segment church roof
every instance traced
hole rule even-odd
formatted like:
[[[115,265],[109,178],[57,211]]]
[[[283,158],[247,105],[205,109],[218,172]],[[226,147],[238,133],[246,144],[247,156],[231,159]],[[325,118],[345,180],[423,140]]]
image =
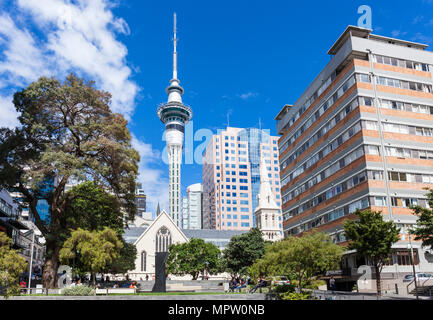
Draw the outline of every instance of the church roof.
[[[226,239],[230,240],[231,237],[234,236],[242,234],[247,232],[248,231],[228,230],[204,229],[182,229],[182,231],[188,239],[195,238],[200,238],[205,240],[207,239],[211,240],[212,239],[216,239],[221,240]]]
[[[123,237],[127,243],[133,243],[139,238],[141,234],[143,234],[147,227],[132,227],[128,229],[125,229],[125,234],[124,232]]]

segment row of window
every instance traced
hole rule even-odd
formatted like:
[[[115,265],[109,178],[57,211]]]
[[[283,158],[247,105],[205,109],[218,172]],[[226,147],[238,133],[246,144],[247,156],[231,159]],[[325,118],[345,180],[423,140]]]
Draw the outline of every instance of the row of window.
[[[282,184],[283,186],[304,172],[310,167],[325,157],[344,143],[352,137],[357,133],[363,128],[368,129],[372,129],[376,128],[377,124],[376,122],[363,120],[358,122],[353,125],[343,133],[334,139],[322,149],[320,150],[311,157],[305,160],[299,167],[295,169],[291,172],[283,179]]]
[[[238,208],[236,207],[226,207],[222,206],[221,209],[223,211],[228,211],[228,212],[232,211],[237,212],[238,210]],[[240,207],[240,212],[248,213],[249,212],[249,208]]]
[[[404,68],[413,69],[423,71],[429,71],[429,66],[426,64],[412,61],[406,60],[390,57],[379,55],[374,55],[374,59],[376,63],[384,64],[401,67]]]
[[[424,159],[433,160],[433,151],[427,150],[411,149],[407,148],[391,147],[385,147],[386,155],[388,156],[404,158]]]
[[[311,220],[291,228],[287,231],[287,235],[295,235],[299,233],[305,232],[336,219],[340,217],[353,213],[358,209],[362,209],[366,208],[370,205],[369,202],[369,197],[365,197],[361,199],[353,202],[348,205],[339,208]],[[283,220],[288,220],[285,216]]]
[[[319,183],[323,180],[327,178],[343,168],[359,158],[360,157],[365,154],[379,154],[379,146],[365,145],[359,147],[344,157],[338,160],[328,167],[315,175],[304,184],[300,188],[299,192],[301,193]],[[287,195],[282,198],[285,199],[290,199]]]
[[[310,179],[308,181],[291,191],[286,195],[283,198],[283,203],[285,203],[291,200],[304,192],[313,186]],[[383,180],[383,171],[370,170],[366,171],[366,172],[368,179],[373,180]],[[347,183],[350,185],[350,182]],[[359,183],[354,183],[357,184]]]
[[[416,206],[418,205],[422,207],[430,209],[430,205],[428,200],[421,198],[400,197],[391,197],[391,203],[393,207],[399,207],[408,208],[411,206]]]
[[[238,215],[234,215],[228,214],[226,215],[226,219],[231,219],[236,220],[238,219]],[[242,220],[249,220],[250,218],[250,216],[248,215],[241,215],[240,218]],[[225,215],[223,213],[222,215],[222,219],[225,219]],[[229,211],[228,209],[227,211]]]
[[[236,168],[236,165],[234,164],[225,164],[225,168],[229,168],[231,165],[231,168]],[[240,166],[239,164],[239,169],[247,169],[247,165],[245,165],[241,164]],[[217,165],[216,168],[218,170],[220,170],[220,165]],[[211,167],[210,165],[209,167]]]
[[[411,134],[415,135],[433,137],[433,128],[422,127],[418,127],[409,125],[393,123],[383,123],[383,131],[384,131],[403,134]]]
[[[250,225],[250,224],[246,222],[242,222],[241,225],[241,227],[249,227]],[[227,226],[230,227],[232,226],[232,222],[227,222]],[[233,222],[233,226],[236,227],[238,226],[238,222]],[[225,222],[222,222],[222,226],[226,225],[225,224]]]
[[[378,76],[376,80],[377,84],[381,85],[418,91],[432,93],[432,86],[429,84],[422,83],[391,78],[386,77]],[[355,75],[355,79],[349,78],[332,97],[321,106],[318,111],[323,113],[326,109],[336,101],[335,97],[338,99],[346,90],[352,86],[354,82],[371,82],[371,76],[367,74],[359,74],[359,73]],[[293,143],[298,137],[318,119],[316,112],[305,122],[303,126],[294,133],[280,148],[281,152],[287,149],[289,145]],[[289,122],[289,127],[297,120]],[[339,93],[341,94],[339,97]]]
[[[298,233],[307,231],[311,229],[332,221],[354,212],[358,209],[362,210],[366,208],[371,205],[374,206],[386,206],[386,197],[382,196],[370,196],[354,202],[346,206],[341,207],[333,210],[320,216],[293,228],[287,231],[289,235],[294,235]],[[392,200],[392,207],[408,207],[411,205],[418,205],[429,208],[428,201],[425,199],[401,198],[394,197]]]
[[[402,172],[397,172],[391,171],[393,172],[388,172],[389,178],[390,181],[407,182],[413,182],[420,183],[433,184],[433,174],[418,174]]]
[[[236,157],[225,157],[225,161],[231,161],[235,162],[236,161]],[[238,160],[240,162],[246,162],[248,161],[247,158],[243,158],[239,157]],[[217,158],[215,163],[220,163],[220,159],[218,158]]]
[[[344,107],[342,111],[341,111],[334,117],[328,122],[314,133],[309,140],[308,140],[298,148],[294,150],[294,151],[286,160],[281,163],[281,168],[284,168],[291,163],[315,143],[324,135],[334,127],[338,123],[343,119],[353,110],[357,107],[359,103],[357,98],[350,103]],[[362,100],[362,97],[358,98]]]
[[[228,197],[237,197],[237,193],[234,192],[230,193],[232,192],[227,192],[225,193],[226,195],[224,196]],[[240,193],[240,197],[243,198],[248,198],[248,193]],[[224,194],[224,192],[221,192],[221,195],[223,198]]]
[[[13,214],[13,210],[12,206],[7,203],[2,199],[0,197],[0,210],[1,210],[6,214],[9,216],[12,216]]]
[[[226,199],[226,204],[231,204],[235,205],[237,204],[237,200]],[[240,200],[240,204],[243,205],[248,205],[249,203],[249,201],[247,200]],[[223,199],[220,201],[224,204],[225,199]]]
[[[295,140],[299,137],[315,122],[324,114],[326,110],[330,107],[357,81],[367,80],[363,77],[359,77],[359,73],[348,78],[345,83],[341,85],[339,89],[324,102],[304,123],[301,127],[288,138],[280,148],[280,153],[287,149],[289,145],[293,144]],[[289,124],[290,127],[296,120]]]
[[[429,84],[403,80],[391,78],[380,76],[378,76],[376,82],[379,85],[388,86],[398,88],[406,89],[423,92],[432,93],[432,86]]]
[[[380,101],[380,107],[383,108],[392,109],[425,114],[433,114],[433,106],[421,105],[419,104],[404,102],[390,100],[382,99]]]
[[[288,218],[298,215],[307,210],[319,204],[336,196],[341,193],[346,191],[366,181],[368,177],[372,177],[383,180],[383,171],[363,171],[338,184],[334,186],[310,200],[289,211],[288,214]]]

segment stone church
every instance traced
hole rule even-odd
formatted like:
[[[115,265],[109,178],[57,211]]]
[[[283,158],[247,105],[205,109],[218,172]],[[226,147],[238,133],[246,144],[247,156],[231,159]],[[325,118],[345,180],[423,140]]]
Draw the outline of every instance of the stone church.
[[[136,269],[128,272],[129,279],[138,281],[146,279],[146,274],[152,280],[155,273],[155,256],[157,252],[161,252],[168,251],[169,244],[182,243],[188,242],[192,238],[200,238],[207,242],[211,242],[217,246],[222,250],[228,243],[232,236],[239,235],[247,231],[242,231],[194,229],[183,229],[179,228],[168,214],[163,210],[151,223],[147,218],[146,221],[137,220],[128,227],[125,231],[124,237],[126,241],[135,245],[137,249],[137,255],[135,264]],[[179,277],[169,276],[173,279],[180,278],[185,280],[185,277]]]

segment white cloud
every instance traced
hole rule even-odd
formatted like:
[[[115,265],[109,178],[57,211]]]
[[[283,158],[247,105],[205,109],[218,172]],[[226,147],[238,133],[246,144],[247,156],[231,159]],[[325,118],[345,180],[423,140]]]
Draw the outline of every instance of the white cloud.
[[[245,100],[245,101],[258,96],[258,93],[254,92],[249,92],[245,93],[236,95],[243,100]]]
[[[36,46],[35,41],[30,33],[26,30],[20,30],[8,14],[0,14],[0,44],[6,49],[2,51],[4,58],[0,65],[1,82],[3,86],[10,83],[20,86],[24,85],[29,81],[35,80],[40,76],[48,73],[43,58],[41,51]]]
[[[169,198],[168,200],[169,190],[169,182],[167,178],[164,174],[166,172],[155,167],[162,162],[161,154],[158,150],[154,150],[151,145],[139,140],[135,135],[132,135],[132,146],[140,153],[139,174],[138,181],[142,183],[143,188],[147,197],[147,211],[155,213],[158,202],[160,203],[161,211],[164,209],[168,212]]]
[[[16,0],[17,13],[13,16],[7,13],[0,13],[0,46],[4,48],[3,53],[4,59],[0,59],[0,88],[16,86],[23,86],[43,75],[55,76],[61,79],[68,73],[72,71],[95,80],[98,87],[112,93],[112,110],[121,113],[129,120],[134,110],[135,100],[140,87],[130,79],[132,72],[126,61],[127,49],[125,45],[116,39],[117,34],[129,34],[130,30],[125,20],[114,16],[111,10],[114,4],[108,0],[79,0],[72,2],[68,0],[46,0],[42,1],[26,0]],[[37,36],[28,31],[23,23],[29,16],[34,23],[35,29],[47,37]],[[0,111],[5,108],[0,106]],[[3,98],[6,93],[2,92]]]
[[[12,102],[12,96],[4,97],[0,96],[0,127],[6,127],[13,128],[17,126],[18,122],[17,117],[18,115],[16,111]]]
[[[112,93],[112,110],[121,113],[129,120],[133,112],[139,89],[138,85],[130,79],[132,72],[126,59],[128,51],[125,45],[116,38],[118,34],[130,35],[129,27],[125,20],[114,16],[111,9],[116,5],[115,1],[105,0],[39,0],[15,0],[14,10],[0,9],[0,127],[4,126],[13,127],[18,125],[17,114],[11,101],[13,92],[44,75],[63,79],[71,71],[96,81],[96,86]],[[134,135],[132,144],[141,154],[139,182],[141,181],[146,192],[150,211],[155,212],[158,200],[163,208],[168,209],[168,179],[164,177],[163,171],[157,168],[161,158],[160,153],[152,149],[152,145],[139,141]]]

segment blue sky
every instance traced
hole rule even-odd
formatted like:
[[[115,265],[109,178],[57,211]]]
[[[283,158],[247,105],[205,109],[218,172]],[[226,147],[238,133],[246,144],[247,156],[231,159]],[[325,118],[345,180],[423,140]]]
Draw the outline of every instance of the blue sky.
[[[178,13],[178,31],[179,77],[185,90],[183,99],[194,111],[193,123],[194,131],[205,128],[213,131],[226,126],[228,114],[231,127],[258,127],[260,118],[262,127],[276,134],[275,116],[284,104],[295,101],[330,59],[326,52],[348,25],[356,25],[358,20],[357,8],[364,3],[372,8],[373,33],[433,45],[433,0],[401,1],[265,1],[251,0],[189,1],[75,0],[0,0],[0,126],[15,126],[16,118],[10,99],[14,91],[25,86],[42,75],[52,75],[61,78],[70,70],[95,81],[98,87],[113,93],[113,109],[129,118],[134,145],[141,153],[140,173],[148,196],[149,208],[153,211],[159,200],[166,209],[168,184],[166,166],[161,160],[161,153],[165,145],[162,136],[164,128],[156,115],[156,107],[167,98],[165,91],[171,77],[172,60],[172,12]],[[187,186],[202,181],[202,170],[200,164],[187,164],[182,167],[183,194]]]

